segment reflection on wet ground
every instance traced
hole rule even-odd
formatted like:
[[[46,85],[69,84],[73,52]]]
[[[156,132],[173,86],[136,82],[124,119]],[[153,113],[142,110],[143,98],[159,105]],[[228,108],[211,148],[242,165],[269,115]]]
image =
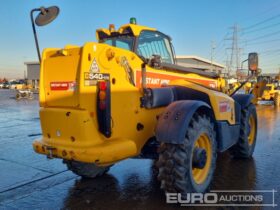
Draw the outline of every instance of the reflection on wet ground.
[[[12,97],[14,92],[7,90],[0,90],[0,161],[1,165],[0,176],[0,209],[125,209],[177,209],[182,207],[166,204],[164,194],[161,190],[156,178],[157,173],[153,166],[153,161],[149,160],[129,159],[113,166],[107,175],[93,180],[82,179],[67,170],[60,160],[47,160],[44,156],[38,155],[33,152],[31,144],[34,138],[39,138],[41,133],[38,115],[38,104],[36,100],[31,101],[25,100],[16,102]],[[239,160],[231,159],[227,153],[219,154],[213,183],[211,190],[280,190],[279,176],[280,172],[280,133],[280,117],[279,110],[273,106],[258,106],[259,127],[257,143],[253,159]],[[275,196],[276,204],[280,201],[279,191]],[[254,206],[248,209],[259,209]]]

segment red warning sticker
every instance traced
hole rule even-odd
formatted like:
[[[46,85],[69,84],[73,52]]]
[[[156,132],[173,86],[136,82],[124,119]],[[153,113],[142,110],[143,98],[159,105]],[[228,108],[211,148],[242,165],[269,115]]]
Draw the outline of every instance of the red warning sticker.
[[[60,81],[58,82],[51,82],[50,85],[50,89],[53,91],[74,91],[75,89],[76,83],[72,81]]]
[[[222,101],[224,102],[219,102],[219,111],[222,112],[230,112],[231,108],[230,110],[230,105],[228,101]]]

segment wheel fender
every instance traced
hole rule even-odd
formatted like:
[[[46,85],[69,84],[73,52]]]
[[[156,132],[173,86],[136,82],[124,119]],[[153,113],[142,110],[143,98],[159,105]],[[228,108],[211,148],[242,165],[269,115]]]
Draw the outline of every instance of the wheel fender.
[[[180,144],[184,141],[186,132],[189,124],[194,114],[199,108],[203,107],[208,109],[212,108],[207,104],[205,102],[192,100],[182,100],[180,101],[176,101],[167,106],[163,113],[160,116],[157,123],[155,131],[157,140],[160,142],[176,144]]]
[[[236,94],[231,97],[240,105],[242,109],[248,107],[252,100],[254,96],[251,94]]]

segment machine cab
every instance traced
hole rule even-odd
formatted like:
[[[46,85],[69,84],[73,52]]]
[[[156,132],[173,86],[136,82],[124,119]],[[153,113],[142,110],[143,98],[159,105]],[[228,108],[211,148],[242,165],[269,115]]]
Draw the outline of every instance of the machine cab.
[[[131,21],[131,23],[126,25],[121,26],[120,29],[116,32],[114,25],[110,24],[109,29],[97,29],[96,34],[97,38],[100,43],[105,43],[112,46],[124,49],[129,50],[135,53],[141,58],[146,60],[151,59],[154,55],[161,59],[161,63],[162,62],[170,64],[175,64],[175,59],[174,55],[173,48],[170,37],[156,30],[156,29],[143,26],[136,25],[136,21]]]

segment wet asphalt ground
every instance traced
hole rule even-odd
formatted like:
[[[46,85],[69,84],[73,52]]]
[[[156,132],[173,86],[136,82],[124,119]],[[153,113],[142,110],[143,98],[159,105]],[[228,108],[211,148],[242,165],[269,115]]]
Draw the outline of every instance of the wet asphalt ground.
[[[32,141],[40,137],[41,131],[38,113],[39,108],[37,100],[21,100],[17,102],[14,98],[15,94],[14,90],[0,90],[0,209],[114,209],[118,210],[131,209],[189,209],[191,208],[166,203],[165,197],[156,178],[157,174],[153,166],[153,161],[149,160],[129,159],[114,165],[107,174],[94,180],[82,179],[66,169],[60,159],[49,160],[44,156],[36,154],[32,148]],[[262,105],[257,107],[259,124],[257,143],[253,158],[248,160],[239,160],[231,159],[227,153],[219,154],[214,178],[211,190],[278,190],[275,194],[275,203],[279,205],[273,209],[280,209],[280,114],[280,110],[272,106]],[[262,192],[264,203],[272,203],[272,197],[270,192]],[[270,209],[273,207],[246,207],[247,209]],[[227,209],[244,209],[245,207],[228,207]],[[220,207],[213,207],[213,209],[224,209]]]

